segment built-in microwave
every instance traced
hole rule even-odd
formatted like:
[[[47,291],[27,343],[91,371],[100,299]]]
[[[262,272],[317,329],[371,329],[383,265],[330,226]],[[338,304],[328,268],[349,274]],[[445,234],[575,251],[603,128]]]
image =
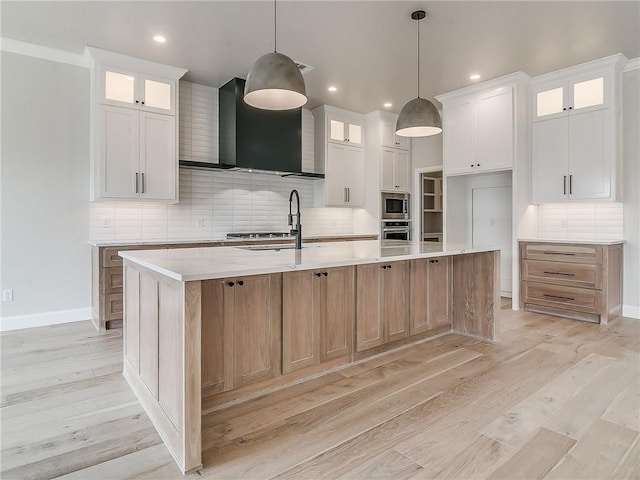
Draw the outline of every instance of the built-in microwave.
[[[383,220],[387,219],[394,220],[410,220],[409,199],[409,194],[397,193],[392,193],[382,192],[382,200],[381,219]]]

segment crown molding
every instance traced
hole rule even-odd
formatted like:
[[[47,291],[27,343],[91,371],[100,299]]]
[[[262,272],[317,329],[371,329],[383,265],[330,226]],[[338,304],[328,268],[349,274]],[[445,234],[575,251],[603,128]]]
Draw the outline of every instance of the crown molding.
[[[635,57],[637,58],[631,59],[629,60],[623,70],[623,72],[628,72],[638,70],[640,69],[640,57]]]
[[[91,67],[91,61],[85,55],[52,48],[40,45],[25,42],[4,37],[0,37],[0,50],[6,52],[63,63],[77,66],[87,68]]]

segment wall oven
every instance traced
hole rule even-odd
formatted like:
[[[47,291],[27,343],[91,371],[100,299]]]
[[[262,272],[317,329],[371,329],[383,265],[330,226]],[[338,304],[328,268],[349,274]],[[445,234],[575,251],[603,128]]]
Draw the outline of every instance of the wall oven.
[[[409,194],[397,193],[392,193],[382,192],[382,203],[381,216],[382,220],[409,220],[410,216],[409,203]]]
[[[383,221],[381,229],[382,231],[382,240],[402,240],[407,241],[411,239],[411,225],[410,221]]]

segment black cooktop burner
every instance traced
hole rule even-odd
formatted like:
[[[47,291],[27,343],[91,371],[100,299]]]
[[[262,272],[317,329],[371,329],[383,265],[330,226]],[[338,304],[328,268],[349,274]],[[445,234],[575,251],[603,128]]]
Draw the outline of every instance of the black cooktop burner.
[[[288,232],[243,232],[239,233],[228,233],[226,237],[230,239],[233,238],[245,239],[260,238],[288,238],[292,236]]]

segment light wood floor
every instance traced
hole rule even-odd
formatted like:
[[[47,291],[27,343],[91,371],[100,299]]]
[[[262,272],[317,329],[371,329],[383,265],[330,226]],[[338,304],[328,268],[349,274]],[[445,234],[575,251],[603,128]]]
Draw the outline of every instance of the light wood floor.
[[[449,335],[360,363],[334,373],[243,403],[203,415],[203,470],[185,478],[246,479],[279,478],[422,479],[433,478],[572,479],[640,479],[640,320],[620,319],[602,326],[537,314],[502,310],[500,344],[489,344],[458,335]],[[95,332],[88,322],[2,333],[1,339],[1,477],[5,479],[38,479],[62,477],[67,479],[182,478],[154,429],[121,375],[121,331]],[[205,400],[203,409],[212,410]]]

